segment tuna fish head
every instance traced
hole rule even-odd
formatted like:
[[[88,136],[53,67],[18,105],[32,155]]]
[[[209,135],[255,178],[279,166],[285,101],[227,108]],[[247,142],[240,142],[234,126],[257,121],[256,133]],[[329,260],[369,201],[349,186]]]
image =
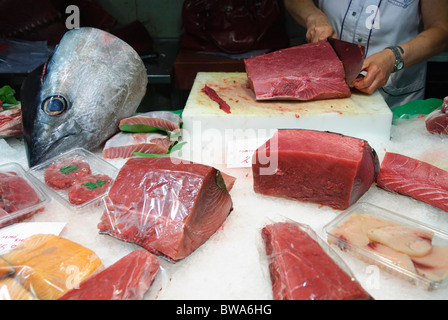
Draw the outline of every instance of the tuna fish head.
[[[30,167],[77,147],[93,150],[98,147],[111,136],[119,130],[119,120],[134,115],[146,91],[147,75],[145,67],[140,57],[127,43],[104,31],[93,28],[82,28],[67,31],[46,65],[39,68],[29,75],[22,86],[22,114],[25,144]]]

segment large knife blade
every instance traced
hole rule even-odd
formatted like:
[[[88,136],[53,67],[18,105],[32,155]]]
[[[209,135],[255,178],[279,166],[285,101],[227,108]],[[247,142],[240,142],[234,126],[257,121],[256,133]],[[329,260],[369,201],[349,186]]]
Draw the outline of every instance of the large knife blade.
[[[356,79],[360,74],[365,57],[365,47],[360,45],[355,44],[345,41],[333,38],[328,38],[328,43],[329,42],[339,58],[343,64],[345,72],[346,79],[346,83],[351,87]]]

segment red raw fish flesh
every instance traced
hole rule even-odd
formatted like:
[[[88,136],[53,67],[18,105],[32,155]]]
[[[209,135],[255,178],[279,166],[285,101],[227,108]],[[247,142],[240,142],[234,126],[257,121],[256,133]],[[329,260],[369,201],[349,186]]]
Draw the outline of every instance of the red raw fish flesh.
[[[50,166],[45,170],[44,177],[45,183],[52,188],[56,190],[67,189],[78,179],[84,176],[92,174],[91,173],[90,165],[86,162],[82,160],[72,159],[65,160],[59,161]]]
[[[73,289],[62,296],[59,300],[141,300],[151,285],[160,268],[160,263],[154,255],[145,250],[135,250],[107,268],[93,275],[80,283],[79,288]]]
[[[22,120],[21,105],[17,105],[7,110],[3,110],[0,107],[0,136],[14,136],[22,134]]]
[[[112,181],[112,178],[106,175],[102,174],[96,175],[90,175],[82,177],[75,182],[74,181],[73,185],[69,188],[68,197],[69,202],[75,205],[80,205],[103,195],[106,193]]]
[[[435,110],[428,115],[425,120],[425,124],[428,132],[432,133],[443,134],[448,135],[448,97],[445,97],[442,104],[441,108]]]
[[[180,129],[180,125],[181,121],[180,116],[172,112],[166,111],[153,111],[145,113],[138,114],[132,117],[126,118],[121,120],[119,126],[120,130],[125,131],[129,131],[124,128],[131,129],[133,125],[139,128],[135,130],[142,130],[146,127],[148,131],[136,131],[132,130],[129,132],[151,132],[155,129],[160,129],[171,132],[175,131]],[[125,125],[132,126],[127,128]]]
[[[252,166],[255,192],[266,195],[327,205],[335,209],[346,209],[360,198],[373,184],[379,171],[379,162],[375,150],[364,140],[330,132],[296,129],[280,130],[269,140],[255,151]]]
[[[39,198],[36,192],[28,183],[25,179],[17,175],[12,173],[8,173],[0,172],[0,207],[6,211],[10,213],[17,211],[30,206],[39,202]]]
[[[230,114],[231,113],[231,109],[227,102],[222,99],[217,93],[215,90],[210,87],[206,85],[205,85],[203,89],[202,90],[209,98],[217,103],[218,103],[220,109],[226,113]]]
[[[103,149],[103,157],[108,159],[119,158],[129,158],[133,156],[134,152],[144,153],[167,154],[171,145],[173,144],[169,136],[158,133],[135,133],[119,132],[111,138],[107,140]]]
[[[395,153],[387,152],[381,164],[381,169],[377,181],[377,186],[386,190],[409,196],[420,201],[427,203],[443,210],[448,211],[448,172],[430,164],[407,156]]]
[[[351,92],[349,87],[346,82],[344,67],[341,61],[336,54],[329,42],[325,41],[314,43],[309,43],[276,51],[259,56],[251,58],[245,60],[245,65],[251,87],[254,91],[257,100],[281,99],[303,100],[303,101],[339,98],[346,98],[351,96]]]
[[[8,216],[23,209],[28,208],[40,202],[38,194],[36,192],[25,179],[13,173],[0,172],[0,220],[3,218]],[[7,219],[6,221],[0,222],[0,228],[20,221],[30,217],[40,210],[36,210],[30,212],[27,214],[11,219]]]
[[[100,233],[110,235],[122,240],[135,243],[155,254],[175,262],[186,257],[206,241],[210,236],[214,234],[223,223],[233,208],[232,199],[225,185],[225,181],[218,170],[210,166],[194,163],[183,163],[181,160],[165,157],[163,158],[132,158],[127,161],[118,174],[106,198],[106,208],[98,227]]]
[[[363,289],[357,281],[348,274],[332,259],[315,239],[316,235],[302,225],[290,222],[280,222],[265,226],[261,232],[268,260],[274,300],[364,300],[371,299],[370,295]]]

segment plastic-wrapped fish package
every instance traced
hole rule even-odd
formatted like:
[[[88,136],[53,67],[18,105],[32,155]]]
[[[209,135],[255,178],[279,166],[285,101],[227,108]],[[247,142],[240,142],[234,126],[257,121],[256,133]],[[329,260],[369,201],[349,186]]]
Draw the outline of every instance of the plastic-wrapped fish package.
[[[145,250],[134,250],[107,268],[93,275],[81,283],[78,288],[74,288],[62,296],[59,300],[142,300],[151,285],[161,269],[161,265],[155,256]]]
[[[269,223],[262,229],[261,234],[268,262],[274,300],[361,300],[372,299],[370,295],[365,291],[351,273],[348,267],[325,242],[321,240],[315,232],[309,226],[292,221]]]
[[[4,254],[1,258],[11,270],[0,277],[0,291],[2,300],[12,300],[31,299],[52,300],[57,299],[95,272],[103,268],[103,264],[97,255],[92,251],[74,242],[64,238],[49,234],[37,234],[26,239],[16,248]]]
[[[135,250],[120,259],[109,267],[104,268],[103,263],[95,252],[75,242],[58,236],[47,234],[38,234],[28,238],[19,246],[0,257],[0,300],[107,300],[139,300],[143,298],[162,268],[156,257],[147,251],[143,250]]]
[[[105,210],[98,227],[100,233],[107,234],[122,240],[135,243],[153,253],[173,262],[178,261],[186,257],[201,245],[213,234],[218,230],[234,207],[228,190],[234,181],[233,177],[223,175],[215,168],[205,165],[182,161],[177,159],[165,157],[166,158],[135,158],[129,159],[119,172],[105,200]]]
[[[349,252],[358,258],[372,264],[380,266],[392,274],[431,290],[446,286],[448,277],[448,234],[422,223],[391,211],[366,202],[357,204],[337,217],[324,228],[328,236],[328,243],[335,245],[342,250]]]
[[[42,211],[49,200],[47,197],[28,173],[24,170],[22,166],[16,163],[8,163],[0,166],[0,228],[4,227],[31,217],[38,212]]]

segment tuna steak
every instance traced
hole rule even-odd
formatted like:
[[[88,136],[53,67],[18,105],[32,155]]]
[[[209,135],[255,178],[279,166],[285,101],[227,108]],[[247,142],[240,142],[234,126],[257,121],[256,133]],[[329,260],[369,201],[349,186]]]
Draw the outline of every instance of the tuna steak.
[[[91,170],[90,165],[86,162],[82,160],[76,159],[67,159],[55,163],[50,166],[45,170],[44,174],[44,178],[46,185],[56,190],[67,189],[76,182],[76,181],[85,176],[89,176],[91,174]]]
[[[60,300],[141,300],[152,283],[160,268],[160,264],[155,256],[144,250],[135,250],[109,267],[93,275],[81,283],[78,288],[74,288],[58,299]]]
[[[140,57],[127,43],[104,31],[92,28],[81,28],[72,30],[66,33],[47,64],[31,73],[24,83],[22,90],[22,107],[24,134],[29,165],[33,166],[67,151],[77,147],[93,150],[118,131],[118,126],[121,119],[132,116],[138,107],[146,91],[147,75],[145,67]]]
[[[135,243],[155,254],[162,256],[171,261],[177,261],[186,257],[206,241],[222,224],[233,208],[231,197],[225,185],[224,179],[218,170],[209,166],[193,163],[183,163],[179,160],[166,157],[164,158],[130,158],[120,171],[112,186],[106,199],[106,209],[98,225],[99,233],[108,234],[122,240]]]
[[[448,211],[448,172],[428,163],[399,154],[387,152],[381,164],[381,169],[377,181],[378,187],[401,194],[406,195],[434,206],[443,210]]]
[[[290,130],[280,130],[269,140],[255,151],[252,168],[253,172],[255,192],[266,195],[322,204],[337,209],[346,209],[360,198],[371,186],[374,182],[379,170],[379,163],[376,153],[370,146],[367,141],[334,133],[309,130],[292,129]]]
[[[262,229],[262,237],[269,262],[269,269],[272,285],[274,300],[348,300],[352,299],[365,300],[371,298],[354,278],[348,274],[330,257],[317,241],[317,237],[308,226],[290,222],[283,222],[268,225]]]
[[[70,203],[75,205],[79,205],[101,198],[107,191],[112,181],[112,178],[106,175],[102,174],[98,174],[96,175],[90,175],[79,178],[69,189],[68,194],[68,199]]]
[[[133,156],[135,152],[142,153],[165,154],[169,153],[169,149],[173,143],[169,136],[154,132],[155,133],[133,133],[119,132],[111,138],[107,140],[103,149],[103,157],[108,159],[117,158],[129,158]]]
[[[140,114],[121,120],[119,126],[122,131],[141,133],[144,132],[151,132],[155,131],[160,130],[171,132],[176,131],[180,129],[181,119],[178,115],[172,112],[166,111],[153,111],[149,112]]]
[[[345,73],[343,64],[336,54],[329,42],[324,41],[316,43],[310,43],[281,50],[244,60],[249,80],[257,100],[282,99],[305,100],[303,101],[336,98],[345,98],[351,96],[351,91],[345,80]]]

